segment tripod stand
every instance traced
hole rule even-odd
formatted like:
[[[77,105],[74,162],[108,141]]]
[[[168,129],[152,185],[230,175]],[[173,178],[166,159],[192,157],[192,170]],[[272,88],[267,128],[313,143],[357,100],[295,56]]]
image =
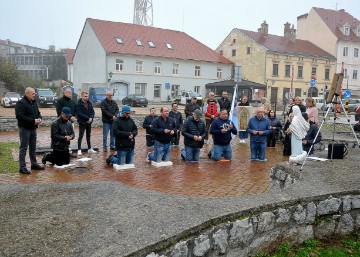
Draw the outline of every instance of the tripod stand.
[[[331,150],[331,162],[333,158],[334,144],[335,126],[335,122],[337,118],[336,115],[336,104],[340,103],[343,111],[345,114],[350,127],[354,135],[357,142],[359,148],[359,141],[353,127],[352,128],[351,123],[344,106],[339,95],[340,94],[334,94],[331,102],[332,106],[328,108],[322,122],[316,135],[314,140],[312,141],[316,142],[316,140],[326,120],[327,116],[332,109],[334,113],[333,130],[333,137],[332,141],[333,143]],[[314,146],[314,144],[312,144],[302,165],[300,169],[300,172],[307,161],[309,154]]]

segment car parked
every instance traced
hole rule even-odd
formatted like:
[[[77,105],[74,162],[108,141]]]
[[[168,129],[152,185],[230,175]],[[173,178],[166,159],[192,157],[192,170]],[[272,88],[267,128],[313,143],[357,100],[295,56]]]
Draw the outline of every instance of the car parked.
[[[348,99],[349,103],[348,101],[348,112],[351,113],[356,111],[357,107],[359,107],[360,105],[360,99]],[[346,99],[342,99],[342,102],[345,108]]]
[[[127,105],[135,107],[136,106],[140,106],[147,107],[148,103],[148,101],[144,96],[140,95],[131,94],[126,97],[122,99],[122,103],[123,105]]]
[[[15,107],[16,103],[20,100],[21,100],[21,97],[18,93],[14,92],[8,92],[4,93],[1,99],[1,106],[5,107],[3,108],[10,107]]]
[[[41,107],[55,106],[57,101],[57,97],[51,89],[47,88],[37,88],[36,90],[35,88],[36,96],[36,100],[40,108]]]

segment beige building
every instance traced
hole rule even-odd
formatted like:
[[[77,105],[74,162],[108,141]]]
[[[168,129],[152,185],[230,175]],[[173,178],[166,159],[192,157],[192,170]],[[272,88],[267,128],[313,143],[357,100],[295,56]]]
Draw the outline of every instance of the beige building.
[[[308,41],[296,39],[296,30],[287,23],[284,26],[284,36],[268,35],[268,24],[264,21],[257,32],[234,28],[217,49],[220,54],[232,61],[238,66],[242,66],[242,72],[243,78],[257,83],[265,84],[267,89],[267,97],[271,102],[281,106],[286,104],[290,96],[301,96],[303,99],[309,96],[317,97],[323,95],[326,86],[330,86],[332,77],[335,70],[335,57]]]
[[[360,58],[359,54],[360,44],[360,21],[342,9],[340,10],[332,10],[313,7],[309,13],[302,15],[297,18],[298,38],[310,41],[336,57],[336,72],[340,73],[342,69],[342,62],[344,65],[344,71],[343,90],[348,89],[351,91],[353,96],[360,97],[360,75],[358,74],[360,71]]]

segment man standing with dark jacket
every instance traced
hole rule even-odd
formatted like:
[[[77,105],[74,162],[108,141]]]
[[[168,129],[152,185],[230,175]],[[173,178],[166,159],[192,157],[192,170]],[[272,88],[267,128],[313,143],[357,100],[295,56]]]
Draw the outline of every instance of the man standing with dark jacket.
[[[15,110],[16,118],[18,122],[20,142],[19,153],[19,164],[20,166],[19,173],[24,174],[32,174],[26,167],[25,156],[26,158],[26,152],[29,146],[29,153],[31,164],[31,170],[44,170],[45,168],[41,166],[37,163],[36,156],[36,146],[37,134],[36,129],[42,121],[42,117],[38,108],[37,101],[36,103],[35,98],[36,94],[34,89],[30,87],[25,89],[25,96],[21,100],[16,103]]]
[[[174,119],[177,132],[174,135],[172,139],[172,145],[175,146],[179,146],[180,136],[181,128],[183,124],[183,120],[182,115],[181,113],[177,111],[178,107],[177,103],[172,103],[172,109],[169,113],[169,117]]]
[[[126,105],[123,105],[122,108],[121,116],[114,121],[112,130],[116,140],[116,145],[117,155],[111,155],[106,159],[107,164],[118,164],[116,165],[133,164],[134,162],[134,156],[135,138],[138,134],[138,130],[136,125],[132,118],[130,117],[131,111],[130,107]]]
[[[70,141],[74,139],[75,135],[72,124],[69,120],[72,116],[71,109],[67,107],[63,107],[61,111],[60,115],[56,120],[52,122],[51,127],[51,147],[54,151],[52,153],[48,152],[44,153],[42,160],[43,165],[48,161],[59,166],[70,163],[70,156],[69,149]]]
[[[181,157],[187,161],[199,161],[200,150],[203,146],[204,142],[204,138],[206,134],[205,125],[204,121],[201,120],[202,114],[200,110],[195,110],[193,116],[189,116],[186,120],[182,128],[182,134],[184,137],[185,150],[184,148],[181,152]]]
[[[117,103],[113,100],[112,99],[113,95],[113,91],[110,91],[106,92],[106,97],[105,99],[101,101],[101,105],[100,106],[102,114],[103,130],[103,151],[107,153],[107,137],[110,130],[110,149],[112,150],[116,150],[115,145],[115,138],[112,131],[112,127],[113,123],[116,119],[117,113],[118,115],[119,109]]]
[[[146,116],[143,122],[143,128],[147,129],[146,130],[146,147],[150,148],[154,146],[154,135],[151,129],[152,125],[152,123],[157,116],[156,114],[156,110],[153,106],[150,110],[150,115]]]
[[[164,106],[160,108],[161,115],[154,120],[152,124],[152,130],[155,136],[154,152],[149,152],[147,155],[147,161],[154,161],[158,163],[162,161],[169,161],[171,153],[171,143],[173,135],[176,133],[176,128],[175,123],[173,119],[169,117],[169,111],[168,107]]]
[[[71,113],[71,117],[69,119],[70,122],[72,123],[76,121],[77,112],[76,109],[76,104],[74,100],[72,100],[72,92],[70,88],[66,88],[64,91],[63,97],[58,100],[56,106],[57,116],[59,117],[64,106],[70,108]]]
[[[227,91],[223,91],[222,93],[222,97],[218,100],[220,110],[225,109],[228,111],[228,115],[230,113],[231,107],[231,102],[228,98],[228,94]]]
[[[187,104],[186,104],[184,112],[185,112],[185,114],[186,118],[190,116],[192,116],[192,115],[196,109],[199,109],[200,111],[200,107],[197,103],[197,96],[196,98],[195,96],[191,98],[191,102]]]
[[[86,139],[88,147],[88,153],[96,153],[96,152],[91,146],[91,125],[93,121],[95,114],[93,107],[91,102],[88,101],[89,96],[87,92],[82,92],[81,95],[81,100],[80,98],[77,105],[77,109],[78,115],[77,120],[79,124],[78,150],[77,156],[78,154],[78,156],[82,155],[81,147],[82,143],[82,139],[85,131],[86,131]]]

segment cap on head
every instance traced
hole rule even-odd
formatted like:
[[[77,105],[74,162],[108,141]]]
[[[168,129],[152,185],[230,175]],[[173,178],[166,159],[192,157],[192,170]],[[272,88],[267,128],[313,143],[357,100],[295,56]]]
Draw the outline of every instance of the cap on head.
[[[200,116],[201,118],[203,114],[202,113],[199,109],[196,109],[194,112],[195,115],[200,118]]]
[[[123,114],[125,112],[130,112],[131,110],[130,106],[126,105],[124,105],[122,106],[122,110]]]
[[[72,116],[71,111],[71,109],[67,107],[63,107],[61,111],[63,113],[64,113],[66,117],[71,117]]]

